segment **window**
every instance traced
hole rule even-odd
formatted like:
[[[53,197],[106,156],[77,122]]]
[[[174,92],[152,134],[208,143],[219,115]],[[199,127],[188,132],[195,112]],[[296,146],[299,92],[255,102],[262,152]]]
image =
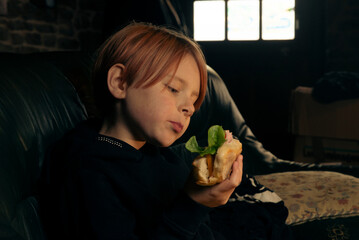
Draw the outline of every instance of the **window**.
[[[221,41],[226,40],[233,41],[273,40],[290,40],[295,38],[295,0],[211,0],[199,0],[194,2],[194,39],[198,41]]]

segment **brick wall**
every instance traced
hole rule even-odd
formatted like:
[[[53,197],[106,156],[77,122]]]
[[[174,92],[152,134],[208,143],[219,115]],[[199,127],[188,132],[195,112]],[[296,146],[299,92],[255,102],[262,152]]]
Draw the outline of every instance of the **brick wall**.
[[[44,51],[92,50],[96,49],[102,40],[102,29],[104,5],[104,1],[94,0],[57,0],[55,7],[50,8],[37,3],[46,1],[16,0],[1,0],[0,2],[7,5],[0,6],[0,19],[0,52],[7,52],[26,53]]]

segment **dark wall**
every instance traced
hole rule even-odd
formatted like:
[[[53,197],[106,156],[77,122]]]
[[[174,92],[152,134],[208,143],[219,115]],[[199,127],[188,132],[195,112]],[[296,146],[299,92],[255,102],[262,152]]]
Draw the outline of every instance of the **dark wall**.
[[[293,150],[294,140],[288,129],[290,110],[290,96],[292,89],[299,85],[310,85],[324,73],[325,69],[325,6],[322,1],[303,0],[297,3],[297,12],[306,14],[298,14],[299,28],[296,32],[296,40],[288,41],[263,41],[247,42],[201,43],[208,59],[208,63],[218,71],[225,81],[231,93],[248,124],[264,146],[279,157],[291,159]]]
[[[209,65],[221,75],[245,119],[259,140],[263,143],[265,147],[281,158],[292,159],[293,150],[293,137],[288,130],[290,111],[290,99],[291,91],[297,86],[312,86],[325,72],[336,70],[359,71],[358,61],[359,51],[358,15],[359,1],[325,0],[302,0],[297,2],[296,12],[299,23],[299,28],[296,33],[296,39],[292,41],[219,42],[200,42],[206,56]],[[165,23],[158,1],[120,1],[108,0],[108,12],[105,16],[105,32],[114,27],[123,25],[130,20],[149,21],[159,24]],[[189,28],[189,34],[192,35],[192,0],[180,0],[181,10],[184,14],[184,19]],[[143,5],[143,8],[138,8],[139,4]]]
[[[299,20],[299,28],[293,41],[216,42],[200,42],[206,56],[209,65],[221,75],[245,119],[255,134],[265,147],[281,158],[292,159],[293,137],[288,130],[291,91],[298,85],[311,86],[326,72],[333,71],[352,71],[359,72],[359,1],[355,0],[297,0],[296,13]],[[0,16],[0,51],[13,52],[51,51],[66,50],[93,50],[110,34],[132,20],[152,22],[156,24],[163,24],[167,23],[162,11],[160,3],[166,0],[78,0],[74,1],[64,0],[57,0],[55,8],[47,8],[34,3],[39,2],[46,2],[38,0],[7,0],[7,13]],[[192,34],[193,0],[170,0],[178,3],[185,23],[189,29],[188,34]]]
[[[296,12],[299,23],[299,28],[296,32],[296,39],[292,41],[219,42],[200,42],[206,56],[209,65],[221,75],[245,119],[259,140],[263,143],[265,147],[281,158],[292,159],[293,150],[293,137],[288,130],[290,111],[290,101],[291,91],[297,86],[311,86],[326,72],[334,70],[359,71],[358,58],[359,46],[358,1],[324,0],[302,0],[297,2]],[[149,21],[159,24],[165,23],[158,1],[120,1],[108,0],[109,7],[105,16],[105,33],[116,26],[120,26],[131,20]],[[192,0],[180,0],[180,6],[191,37],[192,31]],[[139,3],[144,4],[143,8],[137,8]]]
[[[106,4],[104,18],[103,31],[104,37],[106,37],[116,30],[120,28],[131,21],[140,21],[151,22],[155,24],[164,24],[165,22],[159,2],[160,1],[154,0],[147,1],[143,0],[120,0],[105,0]]]

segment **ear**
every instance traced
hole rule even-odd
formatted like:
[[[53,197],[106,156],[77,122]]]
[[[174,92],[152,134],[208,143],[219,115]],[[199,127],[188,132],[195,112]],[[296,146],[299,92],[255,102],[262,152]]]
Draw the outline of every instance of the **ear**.
[[[125,69],[125,65],[119,63],[114,65],[109,69],[107,77],[107,82],[108,88],[111,94],[117,99],[124,99],[126,95],[127,85],[123,78],[123,73]]]

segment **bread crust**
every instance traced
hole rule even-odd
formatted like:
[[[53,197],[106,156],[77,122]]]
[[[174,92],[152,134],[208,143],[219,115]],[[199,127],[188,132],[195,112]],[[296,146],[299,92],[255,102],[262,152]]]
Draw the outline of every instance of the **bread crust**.
[[[192,164],[194,168],[194,169],[193,173],[196,180],[196,183],[199,185],[206,186],[206,184],[208,184],[209,175],[207,163],[207,160],[205,156],[201,157],[202,156],[198,156],[193,162]]]

